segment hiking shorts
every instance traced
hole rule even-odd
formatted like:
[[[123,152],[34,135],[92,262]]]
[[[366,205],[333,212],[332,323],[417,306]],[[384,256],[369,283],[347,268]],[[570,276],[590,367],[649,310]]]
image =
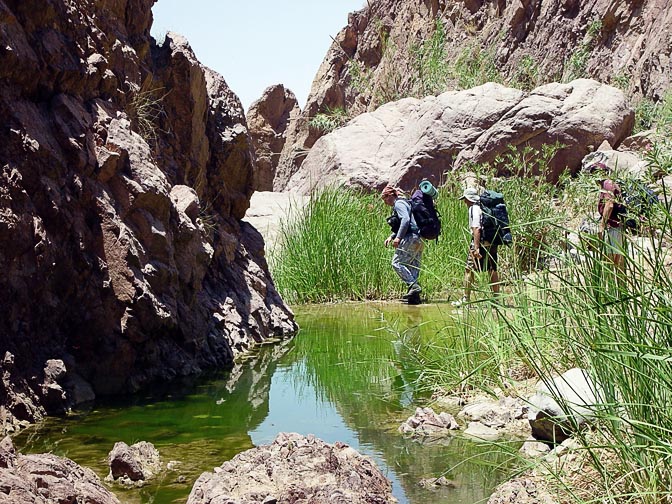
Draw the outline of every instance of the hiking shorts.
[[[605,237],[605,241],[607,245],[607,253],[614,255],[624,255],[624,246],[623,231],[621,226],[617,227],[607,226]]]
[[[470,245],[470,250],[467,257],[466,266],[467,271],[474,271],[478,272],[485,271],[496,272],[498,268],[498,245],[492,245],[488,247],[480,246],[479,250],[481,255],[480,260],[476,261],[470,251],[474,250],[473,240]]]

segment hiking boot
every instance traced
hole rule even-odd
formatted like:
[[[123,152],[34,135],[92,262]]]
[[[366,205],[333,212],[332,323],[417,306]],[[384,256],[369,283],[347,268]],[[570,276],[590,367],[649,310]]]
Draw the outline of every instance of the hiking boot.
[[[407,304],[410,305],[417,305],[422,303],[421,297],[419,292],[416,292],[412,294],[407,298]]]
[[[409,299],[414,296],[419,296],[419,295],[422,291],[421,287],[416,283],[414,283],[409,286],[408,292],[401,297],[404,299]]]
[[[455,307],[460,307],[468,303],[468,302],[465,296],[464,295],[461,299],[454,301],[451,302],[451,305]]]

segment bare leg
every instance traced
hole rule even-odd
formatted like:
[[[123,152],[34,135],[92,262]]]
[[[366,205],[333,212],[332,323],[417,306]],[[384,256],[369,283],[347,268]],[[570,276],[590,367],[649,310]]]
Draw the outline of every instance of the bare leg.
[[[465,271],[464,282],[464,297],[467,302],[469,302],[472,288],[473,280],[473,271],[469,269]]]
[[[490,274],[490,282],[491,288],[494,294],[497,295],[499,294],[500,288],[498,273],[497,271],[491,271]]]
[[[611,256],[614,266],[614,271],[616,278],[617,284],[622,287],[625,281],[624,273],[625,259],[623,255],[619,254],[616,254]]]

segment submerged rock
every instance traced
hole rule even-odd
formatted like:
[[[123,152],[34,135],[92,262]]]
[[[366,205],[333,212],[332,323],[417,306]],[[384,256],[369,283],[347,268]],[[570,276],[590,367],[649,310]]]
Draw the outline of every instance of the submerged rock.
[[[426,436],[446,434],[450,431],[459,429],[459,425],[453,416],[448,413],[444,412],[437,414],[429,407],[417,408],[414,414],[405,421],[398,429],[400,433],[411,435],[415,437],[420,436]]]
[[[111,480],[120,480],[124,483],[145,481],[151,479],[161,471],[161,465],[159,451],[150,443],[142,441],[130,446],[123,442],[117,442],[108,456],[110,469],[110,473],[106,479]]]
[[[392,504],[398,502],[391,494],[391,484],[370,458],[363,456],[347,445],[339,442],[331,445],[311,435],[305,436],[294,433],[280,433],[270,445],[264,445],[242,452],[210,473],[202,473],[191,491],[187,504],[205,504],[213,502],[244,504],[296,502],[357,504]]]

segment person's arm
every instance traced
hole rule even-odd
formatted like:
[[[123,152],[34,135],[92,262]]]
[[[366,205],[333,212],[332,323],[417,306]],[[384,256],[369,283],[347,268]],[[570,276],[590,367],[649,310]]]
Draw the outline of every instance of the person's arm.
[[[473,229],[472,227],[473,241],[474,247],[472,251],[473,256],[477,258],[481,258],[480,248],[481,228],[479,227],[474,227]]]
[[[408,231],[410,226],[410,205],[406,201],[398,198],[395,202],[394,207],[395,210],[400,219],[400,225],[395,237],[392,242],[394,247],[398,247],[400,241],[404,238]]]
[[[474,248],[471,252],[475,258],[481,258],[480,249],[481,234],[480,219],[480,209],[474,206],[469,207],[469,218],[473,241]]]
[[[603,210],[602,208],[599,230],[600,236],[602,235],[607,227],[608,221],[611,215],[614,205],[614,195],[613,188],[604,181],[601,186],[601,190],[603,194]]]
[[[605,199],[604,205],[601,217],[600,226],[600,234],[604,232],[607,226],[608,221],[611,215],[613,209],[614,203],[612,199]]]

